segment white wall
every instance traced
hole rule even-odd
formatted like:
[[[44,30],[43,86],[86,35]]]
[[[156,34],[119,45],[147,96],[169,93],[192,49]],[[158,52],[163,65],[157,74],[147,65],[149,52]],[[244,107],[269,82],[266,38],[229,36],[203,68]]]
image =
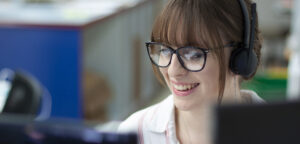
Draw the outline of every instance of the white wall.
[[[138,7],[124,12],[97,24],[89,28],[84,31],[84,63],[85,69],[93,70],[106,77],[112,89],[113,97],[109,105],[109,120],[118,120],[123,119],[133,112],[137,110],[140,102],[150,101],[158,89],[158,85],[152,71],[151,65],[146,52],[144,42],[150,40],[150,35],[153,22],[155,16],[158,11],[156,7],[160,5],[160,0],[150,2]],[[135,51],[134,44],[139,38],[138,48],[140,53],[139,65],[140,77],[136,77],[135,73],[136,65],[134,65],[136,55],[134,55]],[[141,100],[136,102],[134,94],[135,89],[134,85],[135,79],[139,79]]]

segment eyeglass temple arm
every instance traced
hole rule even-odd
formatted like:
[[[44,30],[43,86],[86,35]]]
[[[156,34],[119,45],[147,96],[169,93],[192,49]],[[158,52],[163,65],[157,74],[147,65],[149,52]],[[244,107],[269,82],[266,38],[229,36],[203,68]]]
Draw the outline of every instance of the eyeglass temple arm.
[[[238,42],[233,42],[229,43],[223,46],[226,47],[238,47],[242,45],[242,43]]]

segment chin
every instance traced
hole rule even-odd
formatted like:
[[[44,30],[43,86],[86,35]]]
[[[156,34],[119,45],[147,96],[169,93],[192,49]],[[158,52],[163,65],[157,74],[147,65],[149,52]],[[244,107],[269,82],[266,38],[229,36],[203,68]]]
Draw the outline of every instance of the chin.
[[[201,98],[197,97],[199,98],[192,97],[185,99],[186,98],[182,99],[180,97],[174,96],[173,100],[174,102],[175,107],[179,110],[184,111],[189,111],[193,110],[200,109],[208,105],[215,104],[217,101],[217,97],[214,98],[212,97]]]
[[[196,105],[195,101],[189,100],[181,100],[174,98],[174,104],[177,109],[181,111],[189,111],[197,107],[197,103]]]

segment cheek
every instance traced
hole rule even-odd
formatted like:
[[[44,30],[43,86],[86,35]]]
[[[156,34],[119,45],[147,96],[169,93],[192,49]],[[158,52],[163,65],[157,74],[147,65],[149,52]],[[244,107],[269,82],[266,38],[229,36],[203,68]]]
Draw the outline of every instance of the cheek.
[[[203,71],[203,75],[204,75],[202,78],[202,82],[204,83],[202,83],[207,89],[212,90],[216,90],[218,87],[218,79],[219,75],[218,71],[213,69],[210,69],[206,71]]]
[[[203,70],[201,72],[201,80],[203,87],[203,89],[209,93],[213,93],[218,92],[219,85],[218,87],[219,81],[219,65],[217,61],[217,59],[209,58],[208,57],[207,64]]]
[[[159,68],[159,70],[160,72],[163,77],[163,78],[167,84],[168,85],[169,85],[168,80],[169,79],[168,76],[168,72],[167,68]]]
[[[167,74],[167,72],[166,68],[159,68],[159,70],[163,77],[165,78]]]
[[[171,92],[172,90],[171,91],[172,88],[171,87],[169,73],[168,72],[168,68],[159,68],[161,74],[166,85],[169,89]]]

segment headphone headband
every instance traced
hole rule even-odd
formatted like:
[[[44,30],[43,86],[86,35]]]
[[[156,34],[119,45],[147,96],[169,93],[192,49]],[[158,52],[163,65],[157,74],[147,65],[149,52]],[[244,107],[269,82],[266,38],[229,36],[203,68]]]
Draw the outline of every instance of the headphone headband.
[[[253,51],[255,35],[256,17],[256,5],[255,3],[251,4],[251,17],[249,20],[249,15],[248,11],[247,6],[244,0],[239,0],[239,1],[243,15],[244,26],[243,35],[243,41],[241,46],[233,50],[230,57],[230,70],[236,74],[243,76],[244,78],[248,78],[252,76],[255,72],[258,64],[258,59],[256,54],[254,50]]]
[[[253,49],[254,45],[254,37],[255,33],[253,32],[255,32],[256,18],[256,3],[252,3],[254,4],[251,4],[251,26],[250,41],[249,48],[252,49]]]
[[[245,48],[249,48],[250,32],[250,28],[249,15],[247,7],[244,1],[245,0],[239,0],[239,2],[241,6],[242,11],[244,19],[244,31],[243,35],[244,39],[243,40],[243,47]]]

